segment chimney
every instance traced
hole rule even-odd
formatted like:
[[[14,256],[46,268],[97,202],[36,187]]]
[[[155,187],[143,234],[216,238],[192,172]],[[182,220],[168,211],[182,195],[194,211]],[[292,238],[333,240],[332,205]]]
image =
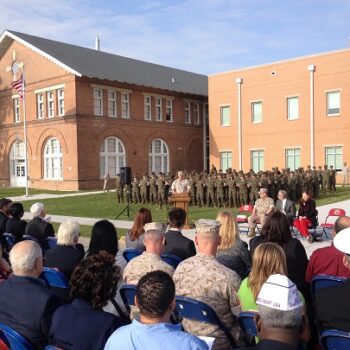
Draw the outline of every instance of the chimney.
[[[98,35],[96,35],[95,44],[95,50],[100,51],[100,40]]]

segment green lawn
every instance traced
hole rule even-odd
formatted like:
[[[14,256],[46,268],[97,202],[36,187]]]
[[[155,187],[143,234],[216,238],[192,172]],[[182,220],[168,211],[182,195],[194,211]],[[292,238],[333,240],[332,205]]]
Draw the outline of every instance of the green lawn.
[[[12,187],[8,188],[0,188],[0,198],[6,197],[21,196],[25,195],[25,188],[15,187]],[[46,193],[49,194],[60,194],[75,193],[78,191],[59,191],[40,189],[35,189],[29,188],[29,195],[40,194]]]

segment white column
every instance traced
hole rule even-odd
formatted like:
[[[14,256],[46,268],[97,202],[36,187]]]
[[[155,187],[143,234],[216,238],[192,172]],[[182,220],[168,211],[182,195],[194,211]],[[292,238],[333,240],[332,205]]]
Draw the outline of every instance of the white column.
[[[314,134],[314,125],[315,121],[314,120],[314,77],[315,65],[312,65],[312,64],[307,67],[310,74],[310,163],[311,167],[315,166],[315,153]]]
[[[243,78],[236,78],[237,89],[238,91],[237,100],[237,104],[238,130],[238,148],[239,170],[243,170],[242,157],[242,120],[241,101],[241,86],[243,82]]]

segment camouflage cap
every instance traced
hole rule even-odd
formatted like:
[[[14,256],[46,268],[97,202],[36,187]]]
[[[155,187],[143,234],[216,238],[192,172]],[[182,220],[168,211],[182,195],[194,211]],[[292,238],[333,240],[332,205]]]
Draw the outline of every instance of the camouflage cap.
[[[219,221],[207,219],[201,219],[197,221],[195,221],[196,231],[197,234],[214,234],[219,235],[219,231],[221,226],[221,224]]]
[[[148,231],[157,231],[165,233],[166,229],[166,225],[165,225],[161,223],[156,222],[152,222],[144,225],[145,234]]]

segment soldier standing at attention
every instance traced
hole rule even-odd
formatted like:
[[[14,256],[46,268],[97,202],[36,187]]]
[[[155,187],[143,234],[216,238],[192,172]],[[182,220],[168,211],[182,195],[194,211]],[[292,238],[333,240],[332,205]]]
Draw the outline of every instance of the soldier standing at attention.
[[[332,167],[334,166],[330,166],[329,175],[329,187],[330,191],[336,191],[336,172],[334,168]]]
[[[123,187],[121,181],[120,174],[117,174],[116,179],[116,189],[117,199],[118,203],[122,203],[123,201]]]
[[[190,205],[192,205],[196,206],[196,193],[195,180],[193,175],[191,173],[189,176],[189,181],[188,181],[190,188]]]
[[[205,187],[204,180],[201,178],[202,177],[198,175],[196,178],[195,183],[194,183],[196,187],[196,202],[198,206],[203,207],[205,206],[204,195],[204,185]]]
[[[150,203],[154,205],[157,201],[157,190],[156,177],[155,173],[152,173],[149,183],[149,187]]]
[[[236,181],[233,177],[231,173],[228,177],[228,180],[227,178],[226,183],[228,187],[228,203],[229,207],[238,207],[237,203],[236,192],[237,192],[236,185]]]
[[[148,180],[147,175],[145,172],[141,181],[141,196],[142,204],[148,204]]]
[[[248,193],[247,180],[245,179],[243,171],[240,171],[239,177],[237,183],[238,183],[240,198],[240,203],[241,205],[245,205],[248,204]]]
[[[157,186],[158,194],[157,192],[158,198],[158,203],[161,209],[162,207],[162,205],[165,204],[165,181],[164,177],[162,173],[160,173],[158,177],[157,182],[156,181]]]
[[[225,206],[224,193],[224,181],[220,172],[218,175],[218,177],[215,182],[216,188],[216,196],[217,204],[220,208],[221,207]]]
[[[250,180],[249,178],[248,185],[250,189],[250,204],[251,202],[252,206],[259,197],[259,179],[257,178],[255,173],[251,173]]]
[[[207,205],[208,207],[212,206],[216,206],[215,195],[215,175],[211,175],[213,176],[209,176],[206,182],[207,194]]]
[[[329,189],[329,174],[330,176],[329,171],[327,165],[324,165],[324,169],[322,174],[323,182],[323,188],[326,193]]]
[[[322,189],[322,193],[324,191],[323,184],[323,175],[322,168],[323,167],[319,166],[317,171],[318,181],[319,189],[319,193]]]
[[[140,203],[140,183],[136,175],[135,175],[132,182],[132,202],[136,204],[139,203]]]

